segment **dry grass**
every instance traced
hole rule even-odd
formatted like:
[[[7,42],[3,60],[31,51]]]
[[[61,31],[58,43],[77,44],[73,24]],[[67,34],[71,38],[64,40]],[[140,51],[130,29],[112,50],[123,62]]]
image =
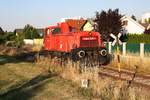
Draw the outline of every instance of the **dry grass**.
[[[35,45],[32,47],[33,52],[34,51],[40,51],[42,47],[43,46]]]
[[[140,55],[140,53],[139,52],[133,53],[135,52],[128,52],[128,50],[126,55],[129,56],[134,56],[139,57]],[[145,52],[144,55],[146,57],[150,57],[150,52]]]
[[[36,90],[36,94],[37,95],[33,96],[33,99],[37,100],[41,98],[46,98],[44,99],[50,98],[61,99],[63,98],[67,100],[71,99],[71,95],[76,100],[78,99],[83,100],[150,100],[149,91],[144,88],[140,87],[133,87],[135,86],[128,87],[128,83],[124,81],[117,81],[110,78],[100,76],[99,78],[98,73],[101,69],[96,67],[92,68],[87,68],[83,70],[84,69],[81,70],[79,66],[79,62],[77,63],[73,63],[70,61],[66,64],[64,66],[60,66],[60,64],[56,59],[56,58],[52,59],[44,57],[42,57],[36,64],[26,63],[10,64],[6,64],[2,66],[0,66],[0,78],[1,82],[4,81],[1,84],[0,91],[5,92],[12,87],[13,87],[26,81],[36,76],[41,73],[53,73],[57,74],[62,78],[54,77],[54,79],[46,81],[46,84],[41,85],[41,87],[39,88],[34,89],[34,86],[31,92],[30,90],[29,92],[33,93],[33,90]],[[131,66],[126,68],[129,68],[134,69],[133,61],[136,64],[140,65],[147,63],[148,65],[148,61],[144,59],[142,63],[138,61],[141,61],[141,59],[136,59],[130,58],[127,59],[121,58],[121,62],[126,62],[121,64],[125,66]],[[89,80],[89,83],[88,88],[81,88],[81,79],[85,79]],[[112,62],[112,66],[115,66],[116,62],[114,62],[116,61]],[[142,71],[143,67],[139,67],[140,71]],[[149,67],[147,66],[146,65],[144,70],[145,70]],[[74,82],[69,83],[69,87],[68,85],[68,81],[69,82],[72,81]],[[56,96],[59,94],[61,96]],[[31,89],[26,89],[29,90]]]
[[[73,81],[74,82],[80,86],[81,86],[81,81],[82,79],[86,79],[89,80],[89,86],[87,89],[83,88],[79,88],[79,90],[78,92],[82,94],[84,96],[88,97],[88,99],[97,100],[142,100],[149,100],[150,98],[148,90],[145,89],[141,87],[132,87],[134,86],[128,87],[128,82],[122,81],[117,81],[110,78],[104,77],[101,76],[101,77],[98,76],[98,72],[102,69],[98,68],[94,67],[95,68],[86,68],[86,70],[80,70],[79,65],[79,63],[73,64],[70,62],[66,65],[61,67],[53,62],[56,62],[51,60],[49,64],[45,59],[44,62],[45,62],[44,64],[48,64],[47,66],[49,71],[53,72],[58,73],[62,78]],[[43,65],[45,66],[47,65]]]
[[[150,74],[150,58],[148,57],[141,58],[138,56],[120,56],[120,61],[121,69],[127,69],[133,71],[135,71],[136,67],[134,66],[138,66],[138,73],[145,74]],[[117,68],[117,63],[118,65],[117,58],[116,56],[115,58],[111,63],[109,66]]]
[[[26,45],[20,48],[15,47],[11,47],[5,46],[0,45],[0,55],[4,55],[7,56],[5,55],[9,56],[13,56],[18,55],[22,53],[27,53],[33,51],[32,48],[32,46],[30,45]]]
[[[0,65],[0,94],[4,93],[6,92],[12,88],[13,88],[21,84],[30,79],[34,77],[40,73],[42,72],[37,68],[36,69],[35,65],[28,63],[21,63],[17,64],[19,63],[15,64],[11,63],[11,64]]]
[[[77,92],[78,90],[78,85],[77,85],[71,81],[67,80],[64,79],[59,76],[50,76],[53,75],[52,73],[60,73],[61,71],[59,66],[59,69],[56,65],[57,68],[55,70],[54,66],[51,66],[49,59],[46,60],[36,63],[37,64],[31,63],[22,62],[18,63],[7,63],[3,65],[0,65],[0,100],[29,100],[27,99],[36,100],[72,100],[70,99],[77,100],[87,100],[86,97],[83,96]],[[48,69],[51,69],[51,73],[48,73]],[[47,75],[51,74],[48,77]]]

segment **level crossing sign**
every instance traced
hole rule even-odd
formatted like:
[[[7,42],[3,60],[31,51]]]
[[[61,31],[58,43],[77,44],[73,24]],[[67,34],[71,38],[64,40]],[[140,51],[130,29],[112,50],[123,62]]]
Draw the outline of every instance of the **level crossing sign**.
[[[112,42],[112,46],[116,45],[114,44],[121,45],[122,45],[122,40],[121,42],[120,37],[123,35],[120,33],[116,36],[111,33],[110,36],[115,40]]]

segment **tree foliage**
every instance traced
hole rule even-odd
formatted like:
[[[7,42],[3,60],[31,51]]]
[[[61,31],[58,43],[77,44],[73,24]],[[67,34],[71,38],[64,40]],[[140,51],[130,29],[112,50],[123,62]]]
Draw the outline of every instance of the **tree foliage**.
[[[5,33],[1,27],[0,28],[0,44],[1,44],[5,43],[6,39],[4,38],[6,38]]]
[[[0,44],[4,44],[8,41],[14,41],[16,37],[14,33],[12,32],[4,32],[3,35],[1,33],[0,38]]]
[[[37,31],[34,27],[28,24],[24,27],[23,32],[25,40],[26,39],[30,39],[39,38],[40,36]]]
[[[15,43],[16,47],[21,48],[19,47],[23,46],[24,42],[23,39],[24,41],[24,35],[20,34],[18,34],[15,39]]]
[[[150,42],[150,35],[144,34],[139,35],[137,34],[128,34],[128,41],[126,42],[131,43],[145,43],[149,44]]]
[[[19,47],[23,44],[23,35],[21,36],[15,36],[17,35],[13,32],[4,32],[2,28],[0,26],[0,44],[1,44],[5,45],[3,44],[7,45],[8,42],[12,41],[16,42],[12,45]]]
[[[114,34],[115,35],[116,35],[120,32],[122,28],[122,24],[121,19],[122,15],[120,14],[119,13],[119,9],[114,9],[116,10],[109,9],[108,11],[104,11],[104,10],[100,12],[96,12],[96,16],[95,21],[97,25],[96,29],[101,35],[104,40],[108,40],[110,33]]]
[[[4,33],[3,29],[0,27],[0,35],[3,35]]]
[[[150,35],[150,29],[147,30],[147,28],[144,32],[144,34],[146,34]]]

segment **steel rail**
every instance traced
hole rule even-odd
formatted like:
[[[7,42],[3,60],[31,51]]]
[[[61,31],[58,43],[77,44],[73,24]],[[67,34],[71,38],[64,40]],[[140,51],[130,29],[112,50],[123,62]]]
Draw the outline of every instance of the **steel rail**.
[[[147,88],[149,88],[150,90],[150,76],[146,75],[137,74],[136,72],[126,71],[128,70],[122,70],[119,72],[118,70],[111,68],[106,67],[104,68],[98,73],[100,77],[101,76],[104,76],[113,78],[117,80],[127,81],[128,83],[129,88],[131,85],[132,84],[140,86]]]

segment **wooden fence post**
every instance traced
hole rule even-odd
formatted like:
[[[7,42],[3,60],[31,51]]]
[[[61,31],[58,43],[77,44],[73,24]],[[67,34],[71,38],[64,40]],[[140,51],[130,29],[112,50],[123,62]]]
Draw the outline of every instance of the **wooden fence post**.
[[[144,56],[144,43],[140,43],[140,57],[143,58]]]
[[[126,42],[123,42],[122,53],[123,51],[123,56],[126,56]]]
[[[112,52],[112,42],[109,42],[108,44],[109,54],[113,53]]]

